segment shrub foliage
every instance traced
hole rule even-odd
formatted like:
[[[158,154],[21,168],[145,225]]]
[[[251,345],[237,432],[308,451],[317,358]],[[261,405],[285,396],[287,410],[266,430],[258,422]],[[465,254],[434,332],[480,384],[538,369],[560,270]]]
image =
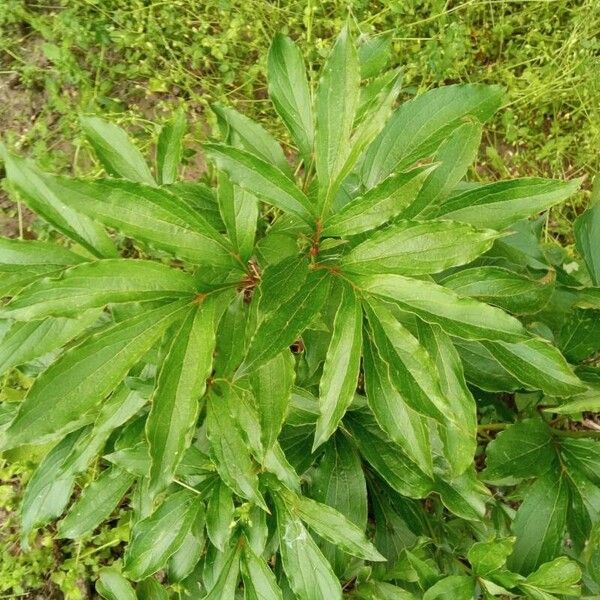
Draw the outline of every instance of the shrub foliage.
[[[20,197],[61,235],[55,242],[0,239],[4,332],[0,345],[1,371],[25,365],[38,373],[23,402],[2,404],[1,448],[8,455],[20,446],[43,445],[47,453],[27,486],[21,511],[24,547],[34,530],[58,519],[57,537],[75,539],[90,535],[126,499],[132,532],[121,561],[101,572],[96,589],[106,599],[167,598],[172,589],[196,598],[233,600],[243,588],[246,599],[373,599],[578,596],[583,568],[587,589],[597,592],[600,575],[598,447],[589,412],[599,409],[600,375],[592,357],[600,350],[600,271],[598,206],[577,220],[575,232],[585,264],[577,278],[539,244],[534,216],[574,194],[580,182],[532,178],[481,184],[464,180],[480,144],[482,128],[502,102],[500,88],[474,84],[437,88],[396,107],[401,74],[386,70],[389,38],[372,38],[357,46],[345,28],[333,47],[313,94],[298,47],[287,37],[276,35],[269,56],[269,95],[295,146],[287,153],[264,128],[228,106],[214,105],[220,128],[219,140],[203,144],[206,156],[216,168],[211,183],[177,181],[187,123],[179,112],[161,130],[152,169],[121,128],[95,117],[82,118],[82,126],[106,172],[106,178],[83,180],[52,176],[3,149],[7,179]],[[80,490],[81,476],[94,464],[96,476]]]

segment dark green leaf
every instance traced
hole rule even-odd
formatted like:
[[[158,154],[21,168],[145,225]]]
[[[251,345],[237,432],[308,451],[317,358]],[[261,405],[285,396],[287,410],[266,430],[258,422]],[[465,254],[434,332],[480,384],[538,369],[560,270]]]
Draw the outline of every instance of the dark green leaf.
[[[239,573],[241,545],[237,544],[227,551],[220,572],[213,585],[210,589],[207,594],[202,600],[235,600],[235,595]]]
[[[183,140],[186,130],[186,121],[185,112],[180,108],[161,128],[158,139],[156,152],[157,174],[160,185],[172,184],[177,181],[178,171],[183,155]]]
[[[360,66],[361,78],[366,79],[377,76],[384,69],[390,58],[391,52],[392,36],[390,32],[385,34],[379,35],[367,39],[358,47],[358,57]]]
[[[582,574],[580,567],[577,563],[565,557],[560,557],[552,561],[544,564],[534,572],[529,575],[525,581],[518,586],[525,591],[531,598],[547,598],[550,596],[536,595],[535,592],[544,592],[549,595],[552,594],[576,597],[581,597],[581,587],[579,584]]]
[[[137,594],[138,600],[169,600],[169,595],[166,589],[154,578],[148,578],[138,584],[136,592]]]
[[[300,289],[306,280],[309,270],[309,263],[306,257],[294,255],[287,258],[275,264],[267,266],[261,277],[260,288],[259,311],[264,315],[279,309],[285,303],[291,299]]]
[[[473,600],[475,591],[475,579],[471,577],[463,575],[451,575],[441,580],[427,590],[423,596],[423,600]]]
[[[577,248],[584,260],[593,282],[595,286],[600,286],[600,251],[598,241],[600,238],[600,203],[596,203],[576,219],[574,223],[574,231]],[[595,188],[600,184],[596,183]]]
[[[245,600],[283,600],[282,592],[278,585],[274,575],[267,563],[261,557],[257,556],[249,544],[245,544],[243,550],[242,573],[244,584]]]
[[[234,505],[231,490],[221,480],[214,488],[208,503],[206,515],[206,530],[209,538],[213,545],[222,552],[224,552],[231,535],[231,526],[234,521]]]
[[[96,590],[105,600],[138,600],[132,586],[115,568],[104,568],[99,571],[98,578],[96,582]]]
[[[200,560],[204,550],[205,542],[204,528],[205,526],[205,512],[202,504],[191,529],[186,535],[182,544],[179,548],[170,558],[167,567],[168,578],[170,582],[179,582],[185,579],[193,570],[196,565]]]

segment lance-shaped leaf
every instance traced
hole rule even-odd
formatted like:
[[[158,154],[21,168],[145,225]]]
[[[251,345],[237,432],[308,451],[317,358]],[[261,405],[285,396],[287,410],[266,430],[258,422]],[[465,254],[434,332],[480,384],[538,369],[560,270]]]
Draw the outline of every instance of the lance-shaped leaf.
[[[519,479],[539,476],[556,466],[557,457],[553,445],[552,431],[542,419],[528,419],[512,425],[502,432],[486,447],[486,468],[482,474],[483,480],[492,482],[507,479]]]
[[[94,217],[86,214],[65,202],[62,188],[58,185],[55,177],[42,172],[29,162],[16,156],[2,151],[0,145],[0,157],[5,161],[6,177],[11,184],[15,186],[29,207],[58,231],[70,239],[81,245],[95,256],[102,257],[113,257],[119,255],[113,243],[102,227],[94,221]]]
[[[491,495],[488,489],[478,479],[475,471],[472,467],[456,477],[448,479],[443,479],[439,476],[435,476],[435,491],[439,493],[442,503],[453,513],[463,519],[475,521],[482,521],[485,516],[486,510],[486,504],[490,499]]]
[[[417,315],[426,322],[438,324],[449,334],[466,339],[477,340],[497,340],[516,342],[528,337],[525,328],[518,320],[499,309],[468,298],[464,298],[445,288],[429,281],[414,279],[395,274],[371,275],[352,275],[351,280],[363,291],[398,305],[401,309]]]
[[[326,300],[330,286],[330,277],[328,272],[324,270],[313,270],[308,275],[305,282],[296,294],[281,304],[276,312],[271,313],[261,321],[251,341],[246,358],[238,371],[238,375],[249,372],[273,358],[296,341],[303,331],[307,328],[318,313]]]
[[[232,493],[230,489],[223,481],[219,481],[213,489],[212,493],[208,502],[206,514],[206,531],[211,542],[216,548],[222,552],[224,551],[231,535],[231,527],[234,522],[234,506]]]
[[[358,48],[358,55],[360,66],[361,78],[368,79],[376,76],[384,69],[390,58],[391,52],[392,37],[391,33],[387,33],[380,35],[370,37],[362,42]]]
[[[116,467],[112,467],[102,472],[100,476],[86,487],[79,498],[71,507],[65,518],[61,523],[58,532],[60,538],[79,539],[86,534],[92,531],[107,518],[108,518],[135,480],[134,476]]]
[[[539,389],[549,395],[560,396],[569,396],[585,391],[586,387],[573,372],[560,352],[548,342],[540,338],[533,338],[516,343],[508,343],[500,341],[488,342],[482,342],[485,346],[502,367],[523,384],[526,389]]]
[[[301,52],[291,39],[279,33],[273,38],[268,57],[268,71],[267,78],[269,95],[279,115],[288,129],[306,165],[310,162],[314,141],[314,126],[311,95],[304,63]]]
[[[354,235],[377,228],[399,214],[414,201],[424,181],[433,168],[419,167],[406,172],[391,175],[376,186],[370,189],[363,195],[351,201],[338,212],[327,219],[324,225],[323,234],[329,236],[345,236]]]
[[[265,560],[256,555],[249,543],[245,543],[243,547],[242,562],[242,575],[244,584],[245,600],[283,600],[283,595],[273,572]]]
[[[181,546],[195,519],[198,511],[202,505],[197,494],[187,490],[181,490],[168,496],[160,506],[149,516],[142,520],[137,522],[133,528],[131,541],[127,547],[124,559],[125,574],[133,580],[138,581],[150,576],[164,566],[169,558]]]
[[[219,103],[214,103],[211,108],[230,130],[230,134],[233,134],[232,141],[239,145],[245,150],[269,163],[276,165],[281,171],[287,174],[291,174],[290,167],[280,145],[269,132],[264,129],[261,125],[230,107],[225,106]]]
[[[229,548],[225,555],[224,560],[217,577],[207,594],[202,600],[235,600],[236,591],[239,573],[240,563],[241,545],[238,543]]]
[[[477,229],[466,224],[449,221],[400,221],[373,234],[343,257],[341,263],[344,270],[357,273],[396,273],[406,275],[418,275],[438,273],[451,267],[459,266],[470,262],[488,250],[499,235],[496,231],[488,229]]]
[[[219,473],[224,482],[239,495],[256,503],[266,510],[266,505],[258,486],[257,472],[250,455],[250,451],[246,442],[240,432],[229,405],[230,401],[230,393],[227,389],[224,395],[209,394],[207,403],[206,427],[212,455]]]
[[[214,143],[207,143],[203,146],[207,155],[215,161],[220,170],[225,171],[235,184],[260,197],[268,203],[284,211],[294,215],[310,225],[314,220],[314,208],[307,196],[300,189],[296,183],[275,166],[246,151],[222,144]]]
[[[436,210],[437,205],[441,204],[453,191],[466,174],[468,169],[476,158],[481,140],[482,126],[479,121],[474,120],[464,123],[456,128],[440,146],[435,154],[434,160],[439,163],[437,167],[428,177],[415,200],[401,215],[405,218],[413,218],[421,214]]]
[[[435,214],[436,216],[471,224],[480,227],[489,227],[497,230],[501,230],[522,219],[539,213],[566,199],[575,193],[581,184],[581,179],[565,181],[535,178],[528,178],[509,181],[501,181],[479,186],[450,198],[439,207]]]
[[[269,449],[275,444],[288,411],[295,375],[294,368],[295,364],[293,356],[289,350],[285,350],[276,357],[252,372],[250,379],[260,421],[261,441],[265,451]]]
[[[316,424],[315,436],[313,450],[322,444],[333,434],[351,402],[356,391],[359,372],[362,343],[362,310],[361,305],[352,288],[346,284],[342,284],[340,291],[340,299],[333,324],[332,334],[324,364],[319,387],[319,400],[320,414]]]
[[[184,580],[192,571],[202,556],[206,540],[204,531],[205,527],[205,512],[201,504],[191,529],[186,536],[182,544],[176,552],[170,557],[167,567],[167,574],[169,582],[179,582]]]
[[[440,283],[445,286],[463,296],[470,296],[517,314],[528,314],[540,311],[549,301],[555,287],[555,279],[553,270],[541,279],[536,279],[496,266],[482,266],[460,270],[443,279]]]
[[[342,590],[339,582],[330,565],[318,548],[315,542],[298,517],[289,510],[281,497],[274,495],[277,520],[277,530],[280,551],[283,567],[291,588],[296,596],[301,600],[342,600]]]
[[[362,178],[367,187],[372,187],[394,172],[402,171],[417,161],[433,154],[444,140],[459,126],[464,122],[465,117],[470,116],[482,122],[490,118],[500,105],[502,94],[499,87],[476,84],[467,84],[441,87],[427,92],[400,106],[392,116],[386,127],[369,147],[362,168]]]
[[[138,600],[135,592],[132,586],[122,574],[114,568],[104,568],[99,571],[98,578],[96,582],[96,590],[100,596],[106,600]]]
[[[213,190],[206,185],[200,182],[184,181],[162,186],[163,188],[184,203],[190,210],[199,212],[210,225],[219,232],[225,230],[219,211],[216,195]]]
[[[574,225],[574,231],[577,248],[583,258],[595,286],[600,286],[600,251],[598,241],[600,238],[600,203],[596,203],[576,219]],[[595,179],[594,192],[597,197],[600,190],[600,178]]]
[[[173,117],[162,126],[158,138],[156,152],[156,162],[158,182],[162,185],[172,184],[177,181],[178,171],[183,155],[183,140],[186,130],[186,119],[184,110],[181,108],[174,113]]]
[[[146,432],[151,460],[150,479],[149,485],[151,490],[159,491],[169,484],[186,449],[190,444],[200,405],[200,400],[206,388],[206,382],[212,370],[213,356],[215,345],[215,319],[216,305],[220,300],[220,296],[212,295],[191,310],[174,336],[171,345],[158,374],[157,388],[153,397],[151,408],[146,424]]]
[[[169,600],[169,593],[155,578],[151,577],[144,580],[137,585],[136,592],[138,600]]]
[[[230,239],[243,261],[248,261],[253,251],[259,211],[258,201],[255,195],[240,187],[233,185],[226,174],[221,173],[219,177],[219,206],[221,215]]]
[[[323,538],[336,545],[345,552],[354,556],[371,561],[381,561],[385,559],[366,537],[364,531],[334,508],[311,499],[282,489],[281,494],[288,509],[295,515],[299,516],[310,528]]]
[[[287,258],[275,264],[267,266],[261,276],[259,306],[259,312],[265,315],[279,309],[283,304],[291,299],[300,289],[305,282],[309,272],[309,263],[307,257],[295,255]]]
[[[446,402],[445,413],[450,416],[440,425],[440,433],[444,442],[445,454],[454,475],[458,475],[465,471],[472,463],[477,445],[476,437],[477,429],[477,416],[475,400],[467,386],[460,357],[449,336],[437,325],[430,325],[420,320],[418,324],[418,337],[430,356],[434,359],[436,370],[438,374],[443,398]]]
[[[7,431],[2,434],[1,447],[5,449],[28,443],[41,443],[77,429],[83,423],[90,422],[95,416],[89,411],[99,404],[123,379],[127,373],[150,349],[172,322],[181,316],[187,301],[180,301],[163,306],[114,325],[92,336],[65,353],[38,378],[30,389],[15,419]]]
[[[53,316],[75,316],[88,309],[102,307],[108,304],[182,298],[187,296],[191,300],[195,291],[194,280],[192,276],[182,271],[157,262],[126,259],[108,259],[89,262],[65,269],[55,278],[45,278],[34,282],[0,311],[0,317],[22,320],[38,319]]]
[[[98,117],[88,116],[80,119],[83,130],[94,151],[108,174],[133,181],[154,185],[154,179],[146,162],[141,153],[131,141],[124,130],[115,124]]]
[[[373,417],[364,411],[348,413],[344,423],[364,458],[390,486],[404,496],[419,498],[425,497],[431,491],[433,482],[413,461],[408,458],[399,446],[393,443],[379,427]]]
[[[99,311],[85,311],[80,317],[71,319],[63,318],[50,318],[39,321],[21,322],[14,322],[0,340],[0,375],[12,368],[44,355],[64,345],[77,336],[94,323],[99,318]]]
[[[64,204],[152,248],[160,249],[184,260],[204,265],[217,266],[232,266],[232,249],[226,238],[217,232],[196,210],[192,210],[185,201],[168,192],[166,188],[158,188],[122,180],[101,180],[87,181],[53,177],[52,182]]]
[[[513,552],[508,561],[508,565],[511,570],[527,575],[533,571],[542,564],[555,558],[561,551],[569,503],[569,494],[566,479],[563,475],[552,470],[541,477],[529,488],[524,500],[517,512],[512,529],[517,538]]]
[[[350,139],[359,99],[360,73],[356,49],[346,26],[338,37],[323,67],[315,100],[316,128],[315,142],[316,160],[316,170],[319,183],[319,196],[322,209],[335,193],[335,184],[351,149]]]

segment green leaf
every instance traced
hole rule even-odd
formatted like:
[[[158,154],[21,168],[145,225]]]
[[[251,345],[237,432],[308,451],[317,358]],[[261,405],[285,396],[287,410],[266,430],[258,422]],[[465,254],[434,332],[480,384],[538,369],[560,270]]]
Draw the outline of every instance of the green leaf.
[[[240,544],[237,544],[229,549],[227,553],[219,574],[213,585],[207,594],[202,600],[235,600],[235,595],[239,573],[241,548]]]
[[[590,357],[600,350],[600,310],[574,308],[570,312],[560,329],[556,343],[566,358],[574,363],[582,362]]]
[[[283,600],[282,592],[278,585],[273,572],[264,560],[255,554],[250,545],[246,543],[243,548],[242,575],[244,584],[245,600]]]
[[[111,240],[102,227],[94,221],[94,215],[86,215],[76,207],[71,206],[65,201],[64,192],[56,177],[47,174],[40,171],[30,162],[9,153],[4,153],[3,159],[5,164],[7,180],[17,189],[27,205],[36,213],[58,231],[70,239],[81,245],[93,255],[99,257],[113,257],[118,255],[116,248]]]
[[[414,462],[408,458],[398,445],[391,442],[369,414],[363,411],[359,413],[353,412],[347,415],[344,424],[364,458],[394,490],[405,496],[416,498],[426,497],[432,488],[432,480],[420,470]]]
[[[98,117],[81,117],[80,121],[85,134],[100,161],[108,174],[133,181],[154,185],[154,180],[148,166],[139,150],[132,143],[123,129],[112,123]]]
[[[384,561],[385,559],[366,537],[364,531],[338,511],[330,506],[315,501],[307,497],[298,495],[288,491],[281,492],[288,509],[293,513],[298,516],[314,531],[320,536],[349,554],[370,561]]]
[[[91,412],[123,379],[127,373],[150,349],[173,321],[181,317],[187,301],[180,301],[156,308],[100,331],[66,352],[39,377],[35,381],[20,408],[18,415],[7,431],[3,433],[0,447],[6,449],[29,443],[41,443],[55,438],[93,420],[95,415]]]
[[[486,504],[490,499],[490,492],[477,478],[475,470],[471,468],[455,478],[449,479],[442,479],[438,475],[436,478],[435,489],[439,494],[443,504],[449,510],[460,518],[472,521],[483,521],[486,513]]]
[[[423,596],[423,600],[473,600],[475,592],[475,579],[471,577],[463,575],[451,575],[439,581],[427,590]]]
[[[108,518],[132,484],[135,478],[131,474],[127,473],[116,467],[111,467],[101,473],[99,477],[88,485],[77,500],[71,507],[58,529],[58,534],[60,538],[78,539],[92,531],[106,519]]]
[[[336,311],[331,337],[319,385],[319,402],[320,414],[316,426],[313,450],[329,439],[338,426],[353,398],[356,391],[360,366],[360,360],[362,344],[362,310],[361,305],[352,288],[346,284],[342,284],[339,304]]]
[[[600,486],[600,473],[598,469],[600,462],[600,444],[591,439],[563,439],[561,445],[561,452],[567,466],[575,470],[579,470],[584,476],[598,486]]]
[[[14,322],[0,340],[0,375],[16,366],[24,364],[61,347],[84,331],[98,319],[99,314],[96,310],[84,312],[79,318],[73,319],[60,318],[56,319],[50,318],[39,321],[23,322]]]
[[[463,298],[451,291],[429,281],[414,279],[395,274],[373,275],[353,275],[350,279],[363,291],[394,303],[403,310],[413,313],[428,323],[438,324],[449,334],[466,339],[477,340],[500,340],[510,342],[517,342],[527,337],[526,331],[519,321],[498,309],[468,298]]]
[[[296,596],[300,600],[342,600],[342,590],[340,584],[331,567],[302,523],[299,517],[293,514],[278,495],[274,495],[277,520],[277,531],[282,564],[290,586]]]
[[[552,271],[539,280],[496,266],[482,266],[463,269],[451,274],[440,281],[443,286],[453,290],[462,296],[469,296],[516,314],[526,314],[535,313],[543,309],[550,299],[554,290],[555,280]]]
[[[495,539],[484,542],[478,542],[472,545],[468,552],[468,559],[477,575],[483,577],[491,575],[495,572],[501,570],[504,566],[508,557],[511,553],[513,549],[515,538],[510,537],[506,538]]]
[[[360,80],[360,73],[357,53],[347,27],[344,27],[334,43],[322,70],[315,98],[316,132],[315,140],[316,170],[319,183],[319,201],[322,212],[327,206],[331,198],[335,196],[338,177],[350,152],[350,138],[358,105]]]
[[[159,492],[170,483],[186,448],[190,445],[200,406],[200,401],[206,388],[206,382],[212,371],[213,355],[215,344],[215,315],[220,296],[208,296],[201,305],[193,307],[174,336],[167,355],[159,371],[156,389],[145,428],[151,459],[149,488],[153,492]]]
[[[146,579],[138,584],[136,592],[139,600],[169,600],[169,595],[167,591],[156,579],[151,577]]]
[[[219,179],[219,208],[230,239],[244,262],[249,259],[253,252],[259,211],[258,201],[255,195],[240,187],[233,185],[226,174],[221,173]]]
[[[130,583],[114,568],[104,568],[99,571],[98,578],[96,582],[96,590],[101,597],[107,600],[137,600],[137,597]]]
[[[276,312],[272,312],[260,322],[256,331],[253,336],[245,359],[238,372],[238,376],[251,371],[271,360],[285,349],[295,342],[316,316],[327,299],[330,286],[330,277],[328,272],[324,270],[312,270],[308,275],[302,287],[292,297],[281,304]]]
[[[477,414],[475,401],[466,384],[462,364],[460,357],[449,336],[437,325],[430,325],[420,321],[418,325],[418,335],[421,342],[430,356],[434,359],[441,387],[442,396],[447,403],[444,411],[448,418],[441,424],[440,434],[444,443],[445,454],[454,475],[458,475],[465,471],[472,463],[477,445]]]
[[[295,365],[293,355],[287,349],[252,372],[250,379],[260,421],[261,437],[262,446],[265,451],[270,450],[277,440],[287,413],[295,377]]]
[[[553,559],[560,553],[562,546],[567,513],[569,504],[569,494],[567,483],[562,475],[553,471],[549,471],[538,479],[528,490],[523,502],[519,508],[512,526],[513,531],[517,538],[513,553],[509,558],[508,565],[511,570],[527,575],[544,563]]]
[[[482,343],[499,363],[528,389],[541,389],[548,395],[561,396],[569,396],[585,391],[586,387],[573,372],[560,352],[548,342],[540,338],[534,338],[516,343],[508,343],[500,341]]]
[[[600,412],[600,390],[597,385],[594,387],[590,387],[585,393],[576,395],[572,399],[557,406],[553,406],[544,408],[544,411],[550,413],[572,415],[584,412]]]
[[[362,178],[367,188],[372,187],[394,172],[400,172],[419,160],[433,154],[444,140],[458,127],[462,124],[467,116],[473,117],[482,122],[486,120],[497,110],[503,96],[499,87],[476,84],[466,84],[443,87],[431,90],[400,106],[395,112],[386,127],[369,147],[362,168]]]
[[[0,311],[0,316],[24,321],[54,316],[78,316],[82,311],[117,303],[176,299],[186,297],[192,300],[195,290],[193,277],[182,271],[157,262],[127,259],[107,259],[83,263],[66,269],[54,278],[48,277],[37,281],[29,286]]]
[[[89,181],[53,177],[52,182],[65,205],[77,210],[149,247],[165,251],[176,257],[197,264],[228,267],[232,265],[232,249],[226,238],[217,232],[197,211],[186,203],[184,198],[173,195],[164,188],[156,188],[127,181],[109,179]]]
[[[232,413],[230,405],[233,400],[230,392],[227,388],[222,397],[212,393],[208,395],[206,421],[207,435],[210,442],[211,452],[219,473],[224,482],[237,494],[256,503],[266,510],[266,505],[258,486],[257,472],[251,458],[248,446],[241,434]]]
[[[184,147],[183,146],[183,141],[186,131],[187,124],[184,110],[181,108],[174,113],[174,116],[161,127],[157,142],[156,155],[157,176],[160,184],[165,185],[175,183],[178,177],[178,170],[182,160]]]
[[[435,161],[439,163],[435,170],[428,176],[415,200],[401,215],[405,218],[413,218],[424,213],[434,211],[439,204],[443,203],[464,177],[477,156],[482,134],[482,125],[477,121],[469,121],[457,127],[439,147],[435,155]]]
[[[243,149],[268,163],[273,164],[286,174],[291,174],[290,167],[280,145],[268,131],[264,129],[261,125],[230,107],[226,107],[219,103],[214,103],[211,107],[218,117],[229,127],[236,145],[240,145]]]
[[[393,37],[391,33],[387,33],[367,38],[358,48],[358,57],[360,65],[360,71],[362,79],[367,79],[379,75],[385,67],[390,59],[392,39]]]
[[[545,596],[536,596],[535,592],[540,591],[550,594],[563,595],[581,597],[581,586],[579,585],[582,575],[581,569],[577,563],[565,557],[560,557],[552,561],[544,564],[534,572],[529,575],[525,581],[518,586],[531,596],[529,597],[538,598],[545,598]]]
[[[280,309],[281,306],[288,301],[299,291],[306,280],[309,272],[309,263],[307,257],[294,255],[287,258],[275,264],[268,265],[262,274],[260,285],[259,312],[265,315]]]
[[[409,592],[397,586],[384,582],[370,580],[360,585],[350,597],[362,600],[415,600],[415,596]]]
[[[465,224],[448,221],[399,221],[388,227],[374,233],[365,241],[356,246],[342,258],[341,265],[344,271],[367,274],[394,273],[405,275],[419,275],[437,273],[452,267],[459,266],[470,262],[490,248],[499,234],[490,229],[477,229]]]
[[[362,195],[352,200],[337,213],[329,217],[324,224],[323,235],[330,236],[344,236],[355,235],[378,227],[398,215],[413,202],[432,168],[419,167],[406,172],[391,175]]]
[[[449,198],[435,213],[436,216],[471,224],[477,227],[489,227],[497,230],[501,230],[522,219],[539,213],[565,200],[574,194],[581,185],[580,179],[565,182],[557,180],[534,178],[527,178],[508,181],[500,181],[479,186]]]
[[[231,527],[234,522],[234,511],[235,509],[231,490],[220,480],[214,488],[208,503],[206,515],[206,531],[211,542],[219,551],[224,552],[231,535]]]
[[[268,55],[268,71],[267,78],[269,95],[277,112],[290,132],[291,136],[302,156],[306,165],[310,162],[314,141],[314,126],[311,95],[306,72],[301,52],[291,39],[279,33],[274,36]]]
[[[178,199],[191,210],[200,213],[211,226],[218,231],[224,231],[225,228],[220,215],[216,196],[212,188],[200,182],[184,181],[180,181],[172,184],[164,185],[163,188]]]
[[[520,479],[530,477],[540,476],[554,467],[556,462],[556,456],[553,446],[552,431],[542,419],[529,419],[516,423],[498,434],[494,440],[488,444],[486,452],[487,457],[486,467],[481,476],[487,481],[500,481],[506,479]]]
[[[587,267],[588,271],[595,286],[600,286],[600,252],[598,241],[600,238],[600,203],[596,203],[582,214],[576,219],[573,226],[577,249],[581,255]],[[596,182],[595,187],[599,185]]]
[[[158,508],[149,516],[135,524],[133,528],[131,541],[127,547],[124,558],[124,569],[127,576],[135,581],[139,581],[153,574],[165,565],[168,559],[181,546],[195,519],[201,504],[196,494],[187,490],[180,490],[168,496]]]
[[[198,513],[190,531],[186,535],[182,544],[179,548],[170,558],[167,567],[167,573],[169,582],[181,582],[192,572],[199,561],[203,553],[206,540],[204,532],[205,524],[205,513],[203,505],[200,505]]]
[[[296,216],[310,225],[314,220],[314,207],[311,202],[294,181],[275,166],[245,151],[224,144],[212,143],[205,143],[203,146],[207,156],[215,161],[219,169],[227,173],[233,182],[249,192],[258,196],[268,203],[286,212]]]

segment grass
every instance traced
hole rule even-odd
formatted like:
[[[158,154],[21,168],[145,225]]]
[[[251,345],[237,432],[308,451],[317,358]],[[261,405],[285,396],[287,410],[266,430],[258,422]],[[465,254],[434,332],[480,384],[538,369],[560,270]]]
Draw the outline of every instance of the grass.
[[[150,151],[155,138],[156,126],[173,107],[184,105],[192,123],[187,174],[192,179],[203,170],[203,161],[195,152],[198,140],[207,136],[213,121],[207,108],[215,100],[230,103],[274,129],[279,128],[268,102],[265,83],[265,55],[274,32],[284,31],[300,42],[314,78],[332,38],[346,19],[363,35],[393,32],[393,63],[404,68],[406,97],[436,85],[465,81],[498,83],[506,87],[506,104],[491,124],[482,145],[479,166],[471,176],[482,179],[525,176],[584,177],[584,190],[570,202],[549,212],[545,233],[548,241],[563,244],[572,253],[571,222],[586,204],[592,177],[600,168],[600,3],[595,0],[467,0],[463,2],[432,0],[374,2],[367,0],[5,0],[0,3],[0,133],[8,144],[37,159],[47,170],[84,174],[99,172],[78,128],[77,116],[82,113],[100,113],[118,121],[134,133],[140,145]],[[15,508],[33,462],[24,457],[17,470],[0,464],[0,544],[4,548],[0,563],[0,593],[23,594],[38,587],[47,599],[53,590],[69,600],[89,597],[85,584],[100,563],[109,560],[113,533],[102,531],[81,545],[53,543],[45,533],[40,535],[30,556],[19,553]],[[2,235],[46,236],[48,231],[0,194],[0,225]],[[6,385],[2,394],[20,393],[19,385]]]

